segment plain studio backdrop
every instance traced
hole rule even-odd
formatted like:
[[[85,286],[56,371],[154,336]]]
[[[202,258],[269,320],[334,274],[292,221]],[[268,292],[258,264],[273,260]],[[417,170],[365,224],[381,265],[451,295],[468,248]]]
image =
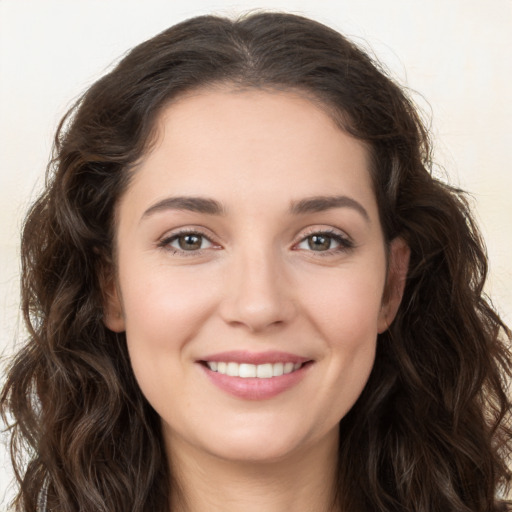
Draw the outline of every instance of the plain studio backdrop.
[[[512,102],[509,95],[512,78],[512,0],[320,0],[228,1],[216,0],[0,0],[0,354],[9,355],[24,336],[19,313],[19,234],[26,209],[41,187],[54,133],[59,120],[75,99],[131,47],[176,23],[192,16],[209,13],[231,16],[257,9],[283,10],[312,17],[340,31],[365,48],[369,48],[399,82],[410,89],[414,99],[430,120],[435,142],[436,173],[471,193],[477,218],[486,240],[491,263],[491,274],[487,290],[506,322],[512,323],[512,199]],[[0,511],[7,510],[7,498],[12,495],[12,474],[9,468],[4,436],[0,451]]]

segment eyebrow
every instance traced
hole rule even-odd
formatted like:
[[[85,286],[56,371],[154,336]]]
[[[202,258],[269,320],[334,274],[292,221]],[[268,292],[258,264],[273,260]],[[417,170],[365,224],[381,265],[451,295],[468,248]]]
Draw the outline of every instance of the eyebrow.
[[[347,196],[314,196],[316,197],[307,198],[297,201],[292,202],[290,209],[293,215],[320,212],[335,208],[347,207],[355,210],[363,216],[366,221],[370,222],[370,217],[366,209],[356,200]]]
[[[167,210],[181,210],[210,215],[225,215],[225,210],[221,203],[215,200],[210,198],[187,196],[168,197],[151,206],[143,213],[142,218],[147,217],[155,213]],[[357,201],[347,196],[315,196],[291,202],[290,211],[293,215],[322,212],[330,209],[346,207],[356,210],[365,220],[370,221],[369,215],[366,209]]]
[[[212,215],[223,215],[225,212],[223,207],[219,202],[209,198],[184,196],[180,196],[178,197],[170,197],[162,200],[149,207],[143,214],[142,218],[144,218],[158,212],[166,210],[181,210]]]

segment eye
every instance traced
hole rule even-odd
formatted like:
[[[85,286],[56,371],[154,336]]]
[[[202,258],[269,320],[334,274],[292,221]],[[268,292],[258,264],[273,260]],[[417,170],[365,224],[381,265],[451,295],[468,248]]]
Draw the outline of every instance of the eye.
[[[296,247],[301,250],[320,252],[337,252],[352,248],[353,244],[349,239],[337,233],[331,232],[317,232],[309,235],[302,240]]]
[[[173,235],[162,240],[159,244],[162,247],[173,249],[178,252],[194,252],[213,247],[212,242],[203,234],[196,232],[181,232]]]

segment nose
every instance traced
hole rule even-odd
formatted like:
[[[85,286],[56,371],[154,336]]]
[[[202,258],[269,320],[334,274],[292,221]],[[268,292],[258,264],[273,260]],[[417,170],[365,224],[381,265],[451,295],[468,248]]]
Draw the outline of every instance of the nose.
[[[292,287],[288,281],[285,270],[278,257],[270,251],[259,251],[258,254],[245,255],[235,259],[229,271],[227,279],[224,298],[220,307],[220,313],[225,322],[233,326],[244,327],[250,332],[257,333],[289,323],[296,313],[296,306],[293,297]]]

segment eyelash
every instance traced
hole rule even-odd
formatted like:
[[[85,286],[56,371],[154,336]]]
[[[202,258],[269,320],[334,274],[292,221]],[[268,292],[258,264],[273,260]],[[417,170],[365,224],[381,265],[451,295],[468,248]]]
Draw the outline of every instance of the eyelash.
[[[315,251],[311,249],[308,251],[322,257],[349,251],[355,247],[354,242],[348,237],[333,229],[322,230],[313,230],[303,235],[298,243],[293,245],[296,246],[307,241],[310,238],[314,236],[326,237],[338,244],[338,247],[330,248],[324,251]]]
[[[172,242],[179,240],[179,238],[188,235],[194,235],[198,237],[202,240],[207,240],[211,245],[215,247],[215,245],[208,236],[200,231],[193,229],[183,229],[167,237],[165,237],[159,241],[158,246],[163,249],[171,251],[173,255],[188,256],[196,256],[202,253],[205,249],[193,250],[185,250],[176,248],[171,246]]]
[[[294,243],[294,248],[305,242],[310,238],[314,236],[325,237],[338,244],[337,247],[331,248],[324,251],[316,251],[312,249],[306,251],[322,257],[349,251],[355,247],[354,242],[348,237],[342,234],[337,231],[328,229],[329,230],[312,230],[311,232],[304,234],[298,242]],[[205,240],[215,248],[219,248],[207,235],[200,231],[192,229],[184,229],[165,237],[158,242],[158,247],[172,252],[173,255],[188,256],[196,256],[201,254],[210,247],[204,249],[192,250],[184,250],[173,247],[170,245],[181,237],[188,235],[194,235],[198,237],[202,240]]]

